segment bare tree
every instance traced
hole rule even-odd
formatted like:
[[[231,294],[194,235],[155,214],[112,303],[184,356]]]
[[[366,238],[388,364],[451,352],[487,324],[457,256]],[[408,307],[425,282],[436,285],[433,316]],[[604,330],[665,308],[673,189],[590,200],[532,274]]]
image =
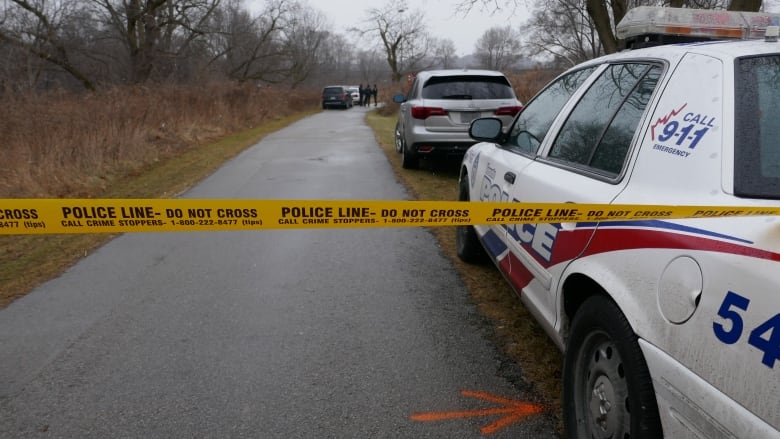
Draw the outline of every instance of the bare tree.
[[[325,20],[322,14],[299,4],[293,9],[293,15],[282,30],[282,46],[284,50],[284,65],[287,69],[287,82],[294,86],[298,85],[303,82],[316,67],[316,54],[329,34],[323,30]]]
[[[133,83],[144,83],[151,78],[160,79],[165,73],[163,64],[179,57],[187,51],[192,42],[207,33],[206,26],[210,17],[220,4],[220,0],[90,0],[94,7],[93,12],[103,24],[111,28],[113,35],[120,38],[125,47],[129,63],[129,80]]]
[[[600,40],[595,30],[595,26],[585,8],[586,0],[552,0],[541,5],[534,12],[527,26],[528,33],[525,42],[525,47],[531,56],[541,55],[545,57],[552,57],[555,64],[563,68],[573,66],[584,61],[598,56],[604,53]]]
[[[515,30],[510,26],[503,27],[494,27],[487,30],[478,40],[475,46],[475,52],[481,63],[482,67],[493,70],[506,70],[517,63],[521,57],[521,45],[519,32]]]
[[[432,39],[433,55],[433,63],[438,66],[445,69],[453,68],[457,59],[455,44],[451,39]]]
[[[269,83],[284,83],[295,85],[302,83],[316,68],[318,63],[325,60],[318,54],[326,39],[333,37],[324,29],[324,20],[322,14],[295,0],[270,0],[256,17],[252,17],[240,4],[237,0],[232,0],[213,17],[212,24],[214,31],[209,38],[212,57],[209,64],[221,66],[227,77],[242,82],[251,80]]]
[[[241,82],[253,79],[274,82],[276,77],[282,74],[278,67],[282,54],[282,49],[279,35],[288,11],[284,2],[269,3],[263,11],[254,19],[237,1],[232,1],[213,16],[211,25],[214,31],[208,39],[210,51],[212,55],[209,64],[217,65],[228,78]]]
[[[71,39],[67,38],[66,27],[71,17],[78,15],[81,11],[79,2],[60,0],[49,1],[43,0],[10,0],[11,4],[4,8],[2,18],[0,22],[0,41],[18,47],[44,61],[60,68],[71,76],[89,90],[95,90],[95,85],[88,75],[73,62],[73,57],[78,48]]]
[[[368,11],[368,23],[365,27],[355,30],[362,34],[373,34],[378,37],[381,42],[391,72],[392,82],[398,82],[407,73],[423,68],[430,50],[430,38],[426,30],[424,13],[419,10],[409,11],[405,1],[396,1],[390,0],[382,9],[373,8]]]
[[[317,55],[329,35],[325,28],[323,15],[297,0],[267,0],[265,9],[254,18],[243,7],[241,0],[1,0],[0,5],[0,50],[9,67],[0,69],[6,88],[11,74],[32,84],[50,83],[52,77],[64,84],[64,72],[90,90],[99,83],[189,82],[207,75],[241,81],[253,80],[294,85],[303,84],[322,58]]]
[[[347,78],[351,78],[353,66],[356,64],[360,65],[362,58],[361,54],[347,41],[346,37],[340,34],[328,33],[320,48],[314,55],[317,66],[317,70],[314,74],[312,80],[321,83],[337,83],[346,82]]]
[[[615,34],[615,27],[630,8],[640,5],[646,5],[686,7],[709,9],[721,9],[751,11],[759,11],[762,5],[762,0],[664,0],[660,1],[624,0],[586,0],[585,9],[599,37],[600,43],[605,53],[615,53],[621,46]],[[462,0],[457,7],[467,13],[474,7],[478,5],[493,10],[500,10],[506,8],[516,10],[520,7],[527,4],[527,0]],[[543,0],[537,3],[537,7],[543,7],[548,3]]]
[[[358,50],[356,56],[356,66],[359,82],[367,81],[373,83],[378,81],[378,78],[381,78],[388,73],[388,68],[382,53],[378,50]]]

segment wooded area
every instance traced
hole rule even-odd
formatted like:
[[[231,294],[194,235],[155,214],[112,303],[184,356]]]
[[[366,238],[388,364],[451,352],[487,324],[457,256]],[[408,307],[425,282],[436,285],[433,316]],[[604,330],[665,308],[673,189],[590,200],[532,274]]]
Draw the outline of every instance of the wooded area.
[[[181,84],[217,81],[254,82],[295,86],[305,81],[316,68],[339,75],[351,61],[347,54],[338,52],[339,36],[331,36],[324,27],[321,14],[295,1],[275,0],[267,2],[262,12],[254,16],[238,0],[4,0],[0,18],[0,55],[6,60],[0,73],[3,89],[70,87],[76,82],[88,90],[115,85],[165,83]]]
[[[568,66],[620,48],[613,28],[629,8],[640,5],[682,6],[701,8],[759,10],[761,0],[672,0],[668,1],[592,0],[499,0],[452,0],[466,14],[479,3],[484,8],[532,8],[532,19],[518,27],[499,22],[475,42],[473,57],[459,63],[451,40],[432,37],[424,11],[411,9],[405,0],[388,0],[384,7],[365,10],[365,20],[350,28],[334,30],[323,13],[302,0],[267,0],[259,12],[251,13],[241,0],[0,0],[0,10],[0,92],[64,89],[95,89],[120,85],[195,84],[226,81],[290,87],[320,86],[325,83],[399,82],[408,73],[435,67],[478,67],[501,70],[526,68],[532,63]],[[360,39],[361,49],[350,42]]]

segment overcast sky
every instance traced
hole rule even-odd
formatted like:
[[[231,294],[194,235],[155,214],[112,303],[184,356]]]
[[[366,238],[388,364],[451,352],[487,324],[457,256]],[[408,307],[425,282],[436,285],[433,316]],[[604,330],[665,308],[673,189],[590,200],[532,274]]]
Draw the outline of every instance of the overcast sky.
[[[410,11],[422,10],[429,24],[428,29],[431,34],[440,39],[449,39],[454,41],[458,57],[474,53],[474,47],[477,41],[489,28],[510,25],[517,27],[527,20],[529,13],[525,10],[514,11],[514,16],[511,10],[503,10],[494,14],[476,4],[469,13],[465,15],[456,11],[456,6],[462,1],[458,0],[411,0],[406,2]],[[345,35],[352,42],[355,36],[341,30],[353,26],[358,26],[367,19],[367,11],[371,9],[382,9],[389,0],[305,0],[311,7],[324,13],[336,31]],[[266,0],[243,0],[251,11],[256,13],[263,9]]]
[[[473,54],[476,41],[491,27],[502,27],[509,25],[518,28],[526,22],[530,16],[530,12],[525,7],[515,10],[505,9],[495,12],[491,9],[485,9],[480,0],[467,15],[455,10],[462,0],[406,0],[410,11],[422,10],[427,18],[429,32],[439,39],[449,39],[454,42],[458,56]],[[367,11],[371,9],[382,9],[391,0],[300,0],[308,3],[311,7],[324,13],[335,30],[356,43],[355,36],[346,32],[346,28],[359,25],[367,19]],[[261,11],[267,0],[243,0],[248,9],[255,13]],[[764,0],[763,4],[767,12],[780,12],[780,0]],[[486,3],[505,5],[504,0],[491,0]],[[522,1],[516,2],[521,5],[532,4],[532,0]]]

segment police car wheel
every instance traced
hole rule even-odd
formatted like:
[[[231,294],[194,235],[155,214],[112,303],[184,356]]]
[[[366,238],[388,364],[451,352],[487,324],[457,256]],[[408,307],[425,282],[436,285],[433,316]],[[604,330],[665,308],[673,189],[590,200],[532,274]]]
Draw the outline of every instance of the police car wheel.
[[[659,438],[663,436],[653,387],[647,366],[638,344],[637,339],[624,315],[612,301],[603,296],[595,296],[586,300],[577,312],[573,320],[564,360],[564,424],[567,438],[587,438],[600,437],[641,439],[646,438]]]
[[[469,263],[479,263],[483,262],[487,259],[487,255],[479,240],[474,227],[470,225],[456,226],[456,251],[459,258],[463,261]],[[463,176],[459,185],[459,201],[470,201],[467,176]]]
[[[395,148],[397,153],[401,153],[403,149],[404,145],[403,139],[400,130],[400,125],[396,124],[394,135],[395,144]]]

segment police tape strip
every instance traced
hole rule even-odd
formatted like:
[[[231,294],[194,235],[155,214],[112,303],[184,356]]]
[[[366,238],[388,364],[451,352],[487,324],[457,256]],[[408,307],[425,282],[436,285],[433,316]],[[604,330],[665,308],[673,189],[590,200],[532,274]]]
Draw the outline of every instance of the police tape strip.
[[[151,232],[333,228],[477,225],[544,222],[553,223],[669,219],[780,215],[780,207],[630,205],[433,201],[360,200],[236,200],[214,199],[1,199],[0,204],[0,235]]]

